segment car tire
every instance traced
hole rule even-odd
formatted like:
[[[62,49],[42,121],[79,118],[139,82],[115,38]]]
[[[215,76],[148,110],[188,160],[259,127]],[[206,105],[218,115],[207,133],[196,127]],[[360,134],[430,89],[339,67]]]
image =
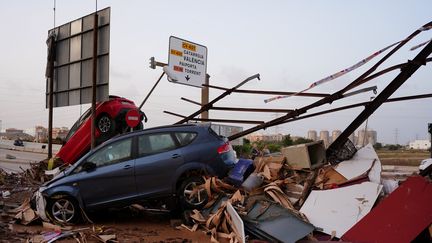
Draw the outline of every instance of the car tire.
[[[203,207],[207,203],[208,199],[207,192],[206,194],[205,188],[199,189],[199,192],[194,192],[193,189],[200,185],[204,185],[205,182],[203,178],[198,176],[191,176],[193,177],[186,178],[182,181],[178,190],[179,200],[181,205],[183,209],[199,209]]]
[[[56,195],[54,199],[48,200],[47,205],[47,211],[51,219],[58,223],[63,224],[70,224],[78,222],[81,216],[81,211],[79,206],[75,199],[69,196],[65,195]]]
[[[113,135],[113,134],[115,130],[115,122],[112,118],[105,114],[102,114],[97,120],[97,127],[103,136],[104,135]]]

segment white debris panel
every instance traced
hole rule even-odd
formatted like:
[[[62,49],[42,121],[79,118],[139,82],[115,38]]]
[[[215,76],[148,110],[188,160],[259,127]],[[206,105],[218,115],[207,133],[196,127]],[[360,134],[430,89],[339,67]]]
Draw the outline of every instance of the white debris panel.
[[[322,228],[322,232],[326,233],[330,235],[334,235],[339,238],[370,211],[382,189],[382,185],[372,182],[363,182],[363,183],[335,189],[318,191],[312,191],[300,210],[309,220],[315,227]]]
[[[360,176],[369,171],[368,175],[370,181],[379,184],[381,183],[381,172],[382,170],[381,163],[372,145],[369,144],[364,147],[358,150],[352,159],[339,163],[335,168],[336,171],[342,175],[348,180],[350,180]]]

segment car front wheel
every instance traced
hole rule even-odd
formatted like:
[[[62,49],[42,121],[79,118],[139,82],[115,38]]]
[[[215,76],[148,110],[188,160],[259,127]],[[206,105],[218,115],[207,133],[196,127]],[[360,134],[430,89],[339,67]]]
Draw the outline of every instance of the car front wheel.
[[[204,180],[202,177],[195,176],[187,178],[182,182],[178,192],[180,202],[185,209],[194,209],[201,208],[208,202],[208,197],[206,191],[204,187]]]
[[[75,200],[71,197],[67,196],[56,196],[56,199],[53,199],[49,200],[48,206],[48,210],[47,210],[52,219],[58,222],[58,223],[65,224],[73,223],[77,222],[80,216],[80,210],[78,205]]]

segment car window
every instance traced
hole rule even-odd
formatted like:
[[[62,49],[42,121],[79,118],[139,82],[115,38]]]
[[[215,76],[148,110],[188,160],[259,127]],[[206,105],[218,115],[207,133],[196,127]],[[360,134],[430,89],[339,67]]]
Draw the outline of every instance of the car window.
[[[105,146],[105,147],[99,150],[89,157],[87,160],[89,162],[95,163],[96,167],[100,167],[113,164],[127,160],[131,157],[131,148],[132,140],[133,139],[129,138]]]
[[[184,146],[190,143],[196,138],[197,134],[198,133],[190,132],[176,132],[175,135],[181,146]]]
[[[138,143],[139,149],[138,147],[139,155],[147,155],[171,150],[176,148],[176,145],[174,140],[170,133],[160,133],[156,134],[151,134],[139,136]]]

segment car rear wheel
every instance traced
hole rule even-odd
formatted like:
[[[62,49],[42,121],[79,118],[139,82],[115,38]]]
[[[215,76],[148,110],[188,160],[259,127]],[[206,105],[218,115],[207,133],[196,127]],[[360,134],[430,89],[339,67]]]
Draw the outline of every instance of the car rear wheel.
[[[184,209],[192,209],[201,208],[208,202],[208,197],[205,189],[203,185],[205,183],[202,177],[196,176],[192,176],[194,177],[187,178],[182,182],[178,192],[180,202]]]
[[[78,205],[75,200],[71,197],[67,196],[63,196],[59,195],[54,199],[49,200],[48,206],[48,210],[47,210],[52,219],[59,223],[64,224],[73,223],[77,222],[80,216],[80,209]]]

